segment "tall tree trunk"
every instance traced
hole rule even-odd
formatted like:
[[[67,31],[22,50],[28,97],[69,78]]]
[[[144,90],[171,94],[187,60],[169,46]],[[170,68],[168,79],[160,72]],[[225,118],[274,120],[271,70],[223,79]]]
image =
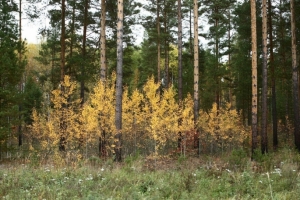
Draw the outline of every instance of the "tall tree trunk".
[[[20,46],[18,54],[19,52],[19,64],[21,64],[22,60],[22,51],[21,47],[22,39],[22,0],[19,0],[19,38]],[[18,135],[18,145],[21,146],[22,144],[22,129],[21,120],[22,116],[21,111],[22,113],[22,106],[20,101],[19,106],[19,118]],[[19,86],[20,93],[22,92],[23,88],[22,77]]]
[[[100,79],[104,84],[106,80],[107,67],[106,56],[106,4],[105,0],[101,0],[101,30],[100,35],[101,39],[100,40],[100,52],[101,56],[100,59],[101,63],[100,70]],[[106,143],[105,132],[104,130],[101,134],[101,135],[99,138],[99,155],[102,156],[106,156]]]
[[[122,76],[123,56],[123,0],[119,0],[118,3],[118,12],[117,33],[117,70],[116,91],[116,106],[115,119],[116,131],[117,131],[115,135],[115,149],[114,147],[115,153],[115,161],[120,162],[122,161],[122,156],[121,152],[122,148],[121,146],[122,126]]]
[[[182,70],[182,22],[181,5],[181,0],[178,0],[178,38],[178,101],[181,108],[182,108]],[[181,148],[182,146],[182,134],[180,131],[178,134],[178,148]],[[182,124],[182,119],[181,117],[178,121],[178,126],[181,126]]]
[[[61,44],[60,64],[60,81],[64,81],[65,71],[65,39],[65,34],[66,30],[65,25],[65,15],[66,9],[65,0],[61,0],[61,36],[60,40]]]
[[[297,59],[296,38],[296,34],[295,11],[294,0],[290,0],[291,20],[291,25],[292,45],[292,72],[293,92],[293,100],[294,120],[294,130],[295,144],[298,151],[300,151],[300,128],[299,109],[298,82],[298,78]]]
[[[195,135],[199,134],[198,133],[197,129],[197,125],[199,114],[199,71],[199,57],[198,50],[199,46],[198,35],[198,1],[196,0],[192,1],[194,2],[194,115],[195,131],[196,129]],[[198,145],[197,146],[195,146],[199,148],[199,140],[198,138],[194,138],[197,140],[193,142]]]
[[[70,30],[71,34],[70,43],[70,50],[69,57],[72,58],[73,56],[73,48],[76,41],[74,40],[75,32],[75,7],[76,3],[74,1],[74,5],[71,6],[73,6],[72,11],[72,18]],[[67,71],[67,73],[71,75],[72,73],[72,67],[70,64]]]
[[[267,89],[268,91],[267,84],[267,63],[268,59],[267,50],[267,0],[263,0],[262,3],[262,52],[263,50],[262,69],[263,80],[262,91],[262,124],[261,131],[262,129],[261,138],[261,150],[263,154],[267,153],[268,151],[268,146],[267,127]]]
[[[66,48],[65,41],[65,34],[66,30],[65,25],[65,17],[66,9],[65,0],[62,0],[61,3],[61,40],[60,38],[61,45],[60,64],[61,71],[60,75],[60,79],[61,83],[64,81],[65,71],[65,46]],[[66,137],[65,133],[66,129],[66,126],[64,112],[63,110],[60,117],[60,135],[59,150],[61,151],[65,151],[66,145]],[[64,94],[64,88],[62,84],[61,87],[62,94]],[[65,105],[63,103],[62,107],[64,110]]]
[[[165,7],[163,14],[164,16],[164,32],[165,36],[164,41],[165,50],[164,48],[165,54],[165,78],[164,76],[165,80],[165,87],[168,88],[169,86],[169,60],[168,62],[169,57],[168,42],[168,38],[167,33],[168,29],[167,25],[168,26],[167,22],[168,18],[167,17],[167,12]],[[164,5],[166,8],[166,0],[164,0]]]
[[[219,41],[218,34],[216,31],[215,46],[216,67],[216,75],[215,79],[216,83],[215,100],[217,105],[217,109],[219,112],[220,106],[220,88],[219,65]],[[216,30],[218,30],[219,23],[219,19],[217,18],[215,19],[215,23],[214,25]],[[218,11],[219,11],[217,7],[215,10],[215,14],[219,15]]]
[[[106,73],[107,69],[106,60],[106,4],[105,0],[101,0],[101,30],[100,35],[101,39],[100,40],[100,47],[101,55],[100,59],[101,63],[101,68],[100,77],[101,81],[105,81],[106,79]]]
[[[80,91],[81,105],[82,107],[85,101],[85,95],[84,91],[85,85],[85,74],[86,56],[86,46],[87,34],[88,18],[88,14],[89,0],[85,0],[84,3],[84,11],[83,28],[83,33],[82,50],[82,56],[83,60],[80,67],[81,67],[81,76],[80,87]]]
[[[269,33],[269,37],[270,45],[269,43],[270,49],[270,62],[271,76],[271,80],[272,98],[272,115],[273,133],[273,149],[276,150],[277,150],[278,146],[278,141],[277,126],[277,108],[276,103],[277,105],[276,98],[275,70],[274,62],[273,45],[273,37],[272,28],[273,30],[272,23],[272,9],[271,0],[268,0],[268,18],[269,24],[268,22],[269,28],[268,27]]]
[[[193,47],[192,43],[193,45],[192,32],[192,13],[193,7],[192,4],[189,10],[189,35],[190,33],[189,38],[189,42],[190,54],[192,58],[193,52]],[[191,63],[192,65],[193,61],[191,58]]]
[[[182,100],[182,22],[181,5],[181,0],[178,0],[178,98],[180,103]]]
[[[252,160],[254,154],[257,147],[257,110],[258,106],[257,89],[257,39],[256,34],[257,30],[256,25],[256,2],[255,0],[251,0],[250,2],[251,6],[251,29],[252,49],[252,121],[251,119],[252,127]]]
[[[229,50],[228,59],[228,65],[230,73],[230,78],[232,77],[231,62],[231,11],[229,7],[229,23],[228,38],[228,44],[229,42],[228,46]],[[229,102],[231,105],[232,108],[232,91],[231,89],[232,85],[232,81],[230,81],[229,90]]]
[[[287,58],[285,48],[285,43],[284,41],[286,36],[285,29],[283,14],[282,9],[279,9],[279,17],[280,15],[279,24],[279,36],[280,46],[282,50],[279,53],[281,62],[281,66],[285,66],[283,68],[283,73],[286,74],[286,68]],[[286,90],[285,93],[285,116],[290,116],[289,107],[289,98],[290,96],[288,90]],[[285,86],[287,85],[287,80],[285,77],[282,84]],[[283,1],[281,0],[280,1],[279,7],[282,8],[283,8]],[[287,124],[285,120],[285,122],[285,127]],[[288,139],[287,137],[286,139]]]
[[[159,2],[161,1],[157,0],[157,81],[160,82],[161,80],[161,74],[160,65],[160,61],[161,57],[160,59],[161,54],[160,49],[161,49],[160,45],[161,47],[160,40],[160,23],[159,8]]]

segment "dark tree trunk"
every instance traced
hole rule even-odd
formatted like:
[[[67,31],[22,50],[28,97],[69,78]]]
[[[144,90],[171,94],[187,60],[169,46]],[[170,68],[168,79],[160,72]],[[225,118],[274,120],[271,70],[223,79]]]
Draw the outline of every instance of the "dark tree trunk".
[[[82,107],[85,101],[85,95],[84,91],[85,85],[85,74],[86,56],[86,46],[87,34],[88,18],[88,14],[89,0],[85,0],[84,3],[84,11],[83,28],[83,32],[82,49],[82,60],[83,58],[80,68],[81,66],[81,76],[80,87],[80,91],[81,105]]]
[[[277,126],[278,128],[277,121],[277,108],[276,103],[277,105],[276,98],[276,92],[275,68],[274,63],[273,44],[273,39],[272,28],[273,30],[272,23],[272,9],[271,0],[268,0],[268,13],[269,29],[270,53],[270,62],[271,76],[271,80],[272,98],[272,114],[273,132],[273,150],[277,150],[278,146],[278,141]]]
[[[294,0],[290,0],[291,20],[291,25],[292,45],[292,72],[293,92],[293,100],[294,120],[294,131],[295,145],[298,151],[300,151],[300,128],[299,109],[298,82],[298,78],[297,59],[296,38],[296,35],[295,8]]]
[[[75,38],[75,2],[72,9],[72,18],[70,30],[71,34],[70,43],[70,53],[69,57],[72,58],[73,56],[73,49],[75,42],[76,42],[74,36]],[[72,67],[73,66],[69,65],[66,70],[68,72],[65,72],[71,75],[73,73],[72,71]]]
[[[267,50],[267,2],[268,1],[264,0],[262,2],[262,46],[263,50],[262,69],[263,80],[262,91],[262,125],[261,130],[262,128],[261,139],[261,148],[262,154],[264,154],[268,152],[268,146],[267,127],[267,89],[268,91],[267,82],[267,63],[268,59]]]
[[[21,111],[22,113],[22,106],[20,101],[19,106],[19,118],[18,135],[18,145],[21,146],[22,144],[22,127],[21,122],[22,116]],[[19,40],[21,44],[22,41],[22,0],[19,0]],[[22,48],[20,44],[19,54],[19,63],[21,66],[22,58]],[[20,93],[22,92],[23,88],[22,77],[19,86]]]
[[[61,45],[60,64],[61,70],[60,78],[61,84],[64,80],[65,72],[65,33],[65,15],[66,9],[65,0],[62,0],[61,3]],[[65,151],[66,149],[66,141],[65,134],[66,126],[64,112],[63,110],[60,117],[60,135],[59,150],[61,151]],[[62,84],[61,86],[61,91],[63,95],[64,93],[64,88]],[[66,108],[65,107],[64,103],[62,106],[62,109]]]
[[[181,0],[178,0],[178,98],[180,103],[182,100],[182,23],[181,6]]]
[[[160,49],[161,49],[160,44],[161,46],[160,41],[160,23],[159,8],[159,0],[155,1],[157,2],[157,82],[159,83],[161,81],[161,77],[160,62],[160,58],[161,54]]]
[[[101,27],[100,38],[101,36],[100,43],[100,47],[101,55],[100,59],[101,63],[101,71],[100,75],[101,81],[105,81],[106,79],[106,73],[107,69],[106,60],[106,4],[105,0],[101,0]]]
[[[181,4],[181,0],[178,0],[178,101],[180,106],[182,106],[182,68],[182,23]],[[178,134],[178,148],[181,148],[182,146],[182,134],[180,131]],[[182,124],[182,119],[181,117],[178,121],[178,126],[181,126]]]

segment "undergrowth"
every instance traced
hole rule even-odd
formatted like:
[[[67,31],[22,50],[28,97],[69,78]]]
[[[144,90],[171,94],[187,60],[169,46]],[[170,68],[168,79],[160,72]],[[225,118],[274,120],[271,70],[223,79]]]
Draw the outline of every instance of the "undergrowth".
[[[130,158],[126,158],[124,163],[115,163],[111,160],[104,161],[95,157],[74,165],[63,166],[54,163],[50,164],[31,165],[27,163],[19,164],[18,161],[4,163],[0,164],[0,198],[5,199],[298,199],[300,195],[300,157],[298,153],[288,149],[283,149],[278,152],[265,155],[257,155],[256,161],[251,161],[243,150],[234,150],[230,154],[219,157],[214,156],[187,157],[183,160],[180,156],[177,160],[165,158],[157,159],[155,168],[151,167],[153,160],[138,155]]]

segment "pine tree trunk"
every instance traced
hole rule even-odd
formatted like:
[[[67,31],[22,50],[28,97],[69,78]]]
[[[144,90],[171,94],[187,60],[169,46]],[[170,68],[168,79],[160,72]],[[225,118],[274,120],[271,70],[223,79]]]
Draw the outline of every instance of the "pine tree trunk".
[[[161,81],[161,77],[160,62],[160,54],[161,56],[160,48],[161,50],[160,43],[160,23],[159,8],[159,0],[157,0],[157,81],[159,82]]]
[[[181,0],[178,0],[178,101],[181,108],[182,104],[182,67],[182,23],[181,4]],[[180,131],[178,134],[178,148],[181,148],[182,150],[182,134]],[[181,117],[178,121],[178,126],[181,126],[182,124],[182,119]],[[184,152],[184,157],[185,155],[185,150]]]
[[[84,78],[85,80],[85,74],[86,56],[86,45],[87,35],[88,17],[88,4],[89,0],[85,0],[84,3],[84,12],[83,29],[83,33],[82,50],[82,56],[83,60],[80,67],[81,67],[81,76],[80,87],[80,91],[81,105],[82,107],[85,101],[85,95],[84,91],[85,83]]]
[[[217,109],[219,112],[220,106],[220,87],[219,66],[219,39],[216,32],[215,44],[215,48],[216,66],[216,74],[215,78],[216,84],[216,90],[215,94],[216,94],[215,100],[217,105]],[[219,20],[217,17],[215,20],[215,25],[214,25],[217,30],[219,25]],[[217,7],[215,10],[215,14],[219,14]]]
[[[106,4],[105,0],[101,0],[101,20],[100,45],[100,52],[101,56],[100,59],[101,63],[100,70],[100,79],[104,84],[106,80],[107,65],[106,62]],[[99,155],[105,157],[106,155],[106,144],[105,131],[102,131],[101,135],[99,138]]]
[[[229,45],[228,46],[229,50],[228,59],[228,65],[230,73],[230,77],[232,77],[231,62],[231,11],[229,8],[229,24],[228,37],[228,41]],[[232,98],[233,98],[232,91],[231,86],[232,88],[232,82],[231,80],[229,87],[229,103],[231,104],[231,108],[232,106],[233,101]]]
[[[297,63],[296,34],[295,11],[294,0],[290,0],[291,20],[291,25],[292,45],[292,72],[293,92],[293,100],[294,120],[294,132],[295,144],[298,151],[300,151],[300,128],[299,109],[298,82],[298,74]]]
[[[252,121],[251,119],[252,127],[252,160],[254,154],[257,147],[257,112],[258,104],[257,106],[258,101],[257,96],[257,42],[256,31],[257,33],[256,24],[256,1],[254,0],[250,0],[251,6],[251,29],[252,49]]]
[[[197,129],[197,125],[199,113],[198,114],[199,108],[199,59],[198,48],[199,43],[198,38],[198,4],[197,0],[194,0],[194,116],[195,130],[196,130],[195,134],[196,136],[198,132]],[[198,141],[194,141],[198,148],[199,148],[199,142],[198,138],[196,138],[194,139]]]
[[[101,0],[101,27],[100,38],[101,36],[100,43],[100,50],[101,58],[100,56],[101,66],[101,70],[100,75],[101,81],[105,81],[106,79],[106,73],[107,69],[106,60],[106,4],[105,0]]]
[[[66,30],[65,25],[65,15],[66,9],[65,0],[62,0],[61,3],[61,40],[60,38],[61,46],[60,63],[60,81],[64,81],[65,71],[65,39],[65,34]]]
[[[178,98],[180,103],[182,100],[182,23],[181,6],[181,0],[178,0]]]
[[[272,98],[272,115],[273,133],[273,149],[276,150],[277,150],[278,146],[278,141],[277,126],[278,128],[277,121],[277,108],[276,103],[277,105],[276,98],[275,70],[274,62],[273,45],[273,39],[272,28],[273,30],[272,23],[272,13],[271,0],[268,0],[268,13],[269,29],[270,53],[270,62],[271,76],[271,80]]]
[[[263,50],[262,69],[263,80],[262,93],[262,123],[261,144],[261,148],[262,154],[264,154],[268,152],[268,146],[267,127],[267,89],[268,91],[267,84],[267,64],[268,60],[267,49],[267,0],[263,0],[262,3],[262,46]]]
[[[70,55],[69,55],[71,59],[73,56],[73,48],[76,41],[74,40],[75,32],[75,3],[74,3],[72,11],[72,18],[70,30],[71,34],[70,43]],[[72,69],[71,67],[73,66],[69,65],[69,67],[67,69],[67,73],[71,75],[72,73]]]
[[[164,32],[165,36],[164,40],[164,44],[165,50],[164,48],[165,54],[165,73],[164,71],[165,75],[164,77],[165,79],[165,87],[168,88],[169,86],[169,60],[168,62],[169,56],[168,45],[168,41],[167,30],[168,32],[167,23],[167,13],[165,8],[164,10]],[[164,0],[164,4],[166,7],[166,0]]]
[[[19,0],[19,39],[20,43],[19,56],[19,63],[21,66],[22,58],[22,45],[21,47],[22,39],[22,0]],[[22,106],[20,102],[19,107],[19,118],[18,135],[18,145],[21,146],[22,144],[22,127],[21,122],[22,116],[21,111],[22,113]],[[19,85],[19,89],[21,93],[23,88],[23,86],[22,79],[22,77]]]
[[[116,131],[117,131],[115,135],[115,149],[114,147],[115,153],[115,161],[120,162],[122,161],[122,156],[121,152],[122,148],[121,146],[122,128],[122,77],[123,57],[123,0],[119,0],[118,3],[118,12],[117,33],[117,70],[116,91],[116,110],[115,119]]]
[[[61,44],[60,65],[61,69],[60,78],[61,84],[64,80],[65,72],[65,33],[65,15],[66,9],[65,0],[62,0],[61,3]],[[62,106],[62,110],[60,118],[60,135],[59,150],[61,151],[65,151],[66,149],[66,138],[65,134],[66,126],[64,112],[63,110],[65,107],[64,103]],[[62,94],[64,94],[64,88],[62,84],[61,87]]]

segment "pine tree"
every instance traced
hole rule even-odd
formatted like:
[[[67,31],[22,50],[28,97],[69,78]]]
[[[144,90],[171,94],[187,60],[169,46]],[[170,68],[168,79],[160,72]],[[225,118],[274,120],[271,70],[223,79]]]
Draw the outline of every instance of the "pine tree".
[[[0,137],[1,145],[6,140],[8,136],[11,132],[11,127],[17,126],[20,122],[19,115],[19,107],[17,106],[21,104],[21,98],[20,93],[18,90],[22,77],[26,63],[26,59],[18,57],[20,54],[24,54],[25,51],[24,42],[20,41],[17,26],[18,24],[11,12],[18,11],[17,5],[4,0],[0,0],[0,18],[1,22],[0,29],[0,92]],[[0,146],[0,150],[4,148]]]
[[[273,126],[272,124],[273,132],[273,149],[276,150],[277,150],[278,146],[278,135],[277,131],[278,127],[277,118],[277,113],[276,90],[276,82],[275,71],[274,54],[273,47],[274,49],[273,40],[273,27],[272,23],[273,17],[272,5],[271,0],[268,0],[268,31],[270,43],[270,64],[269,62],[271,73],[271,79],[272,99],[272,120]]]
[[[261,149],[263,154],[267,153],[268,151],[268,146],[267,127],[268,123],[267,122],[267,94],[268,90],[267,79],[267,66],[268,58],[267,53],[268,55],[267,48],[267,2],[268,1],[264,0],[262,2],[262,41],[263,47],[262,45],[263,56],[262,54],[263,58],[262,71],[263,69],[262,76],[263,80],[262,87],[262,122],[261,129],[262,127],[261,138]]]
[[[105,0],[101,0],[101,25],[100,38],[101,36],[100,43],[100,52],[101,50],[100,57],[101,55],[100,60],[101,64],[100,68],[101,70],[100,77],[102,81],[105,81],[106,77],[107,66],[106,63],[106,2]]]
[[[179,101],[182,101],[182,22],[181,5],[181,0],[178,0],[178,34],[178,97]]]
[[[297,62],[297,58],[296,39],[296,25],[295,6],[295,2],[296,1],[292,0],[290,2],[291,18],[291,22],[292,50],[292,67],[293,71],[292,75],[293,89],[293,100],[294,120],[294,129],[295,145],[298,151],[300,151],[300,127],[299,108],[299,102],[298,77]]]
[[[257,89],[257,40],[256,33],[257,35],[256,24],[256,2],[255,0],[251,0],[250,2],[251,6],[251,29],[252,49],[252,122],[252,160],[254,154],[257,147],[257,110],[258,106]]]
[[[195,131],[197,131],[197,124],[199,113],[199,56],[198,51],[199,47],[198,34],[198,4],[197,0],[194,0],[194,117],[195,127]],[[198,146],[199,148],[199,142],[197,142]]]

